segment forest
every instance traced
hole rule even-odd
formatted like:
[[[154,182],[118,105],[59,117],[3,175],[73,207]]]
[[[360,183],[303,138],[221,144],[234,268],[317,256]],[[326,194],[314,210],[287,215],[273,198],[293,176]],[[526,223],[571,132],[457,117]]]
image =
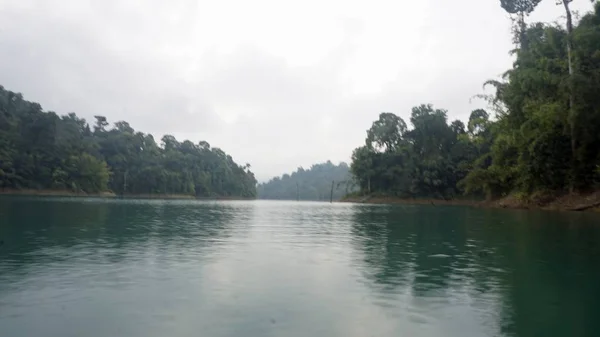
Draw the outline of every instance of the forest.
[[[57,190],[90,193],[111,191],[119,195],[158,195],[172,194],[202,197],[233,197],[254,198],[256,194],[256,180],[248,164],[240,166],[228,154],[204,141],[195,144],[188,140],[181,142],[171,135],[164,135],[159,146],[152,135],[135,131],[126,121],[117,121],[111,129],[105,116],[95,116],[96,121],[92,126],[74,113],[61,116],[51,111],[45,112],[39,104],[24,100],[21,94],[9,91],[0,86],[0,189],[5,191],[22,189],[43,190]]]
[[[489,111],[479,109],[472,112],[466,124],[459,120],[449,122],[446,110],[423,104],[412,109],[409,125],[400,117],[392,113],[382,113],[367,132],[365,145],[353,150],[351,171],[362,193],[380,193],[399,197],[454,198],[466,196],[492,199],[514,194],[526,198],[544,198],[572,192],[587,192],[598,189],[600,181],[600,4],[596,3],[594,11],[586,14],[575,24],[569,5],[572,0],[558,1],[566,13],[566,26],[555,23],[529,23],[525,20],[541,0],[500,0],[501,5],[514,19],[514,60],[512,68],[507,70],[500,79],[489,80],[483,85],[494,90],[492,95],[478,95],[488,102]]]
[[[300,200],[329,201],[331,197],[332,182],[333,184],[333,200],[338,200],[350,192],[354,191],[353,181],[349,171],[349,165],[343,162],[337,165],[333,164],[330,160],[326,162],[313,165],[306,170],[301,167],[290,174],[285,174],[280,177],[276,177],[265,183],[259,184],[257,189],[259,199]]]

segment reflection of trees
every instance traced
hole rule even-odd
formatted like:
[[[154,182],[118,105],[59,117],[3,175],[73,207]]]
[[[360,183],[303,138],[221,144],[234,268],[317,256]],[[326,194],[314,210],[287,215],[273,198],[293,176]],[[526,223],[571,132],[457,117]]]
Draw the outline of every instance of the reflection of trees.
[[[459,221],[464,215],[460,212],[449,214],[461,209],[443,208],[425,208],[421,207],[411,214],[410,221],[414,224],[415,236],[415,278],[413,284],[413,293],[417,296],[436,296],[440,292],[446,291],[450,286],[450,282],[460,276],[458,271],[466,269],[468,261],[468,256],[464,254],[466,240],[463,226],[452,226],[451,221]]]
[[[465,263],[464,259],[456,258],[464,247],[466,240],[464,230],[448,225],[448,215],[445,208],[436,208],[404,206],[406,207],[361,207],[357,208],[353,225],[353,233],[356,237],[357,249],[363,253],[368,276],[377,284],[389,286],[397,286],[410,282],[413,289],[417,296],[426,296],[428,292],[435,292],[447,288],[454,269],[464,268]]]
[[[224,238],[232,234],[232,222],[235,212],[251,212],[250,208],[233,203],[204,203],[193,201],[158,201],[70,199],[20,198],[3,198],[0,204],[0,239],[5,241],[0,257],[10,254],[11,263],[0,267],[16,269],[35,263],[54,262],[75,257],[73,254],[87,254],[95,263],[109,263],[138,258],[144,254],[156,254],[161,252],[184,253],[186,249],[208,249],[214,246]]]
[[[414,258],[411,247],[413,243],[411,230],[405,226],[403,219],[397,219],[396,225],[392,225],[394,221],[394,209],[386,207],[356,207],[353,214],[352,233],[354,237],[353,241],[357,251],[364,257],[364,272],[367,279],[374,285],[389,289],[404,285],[408,283]]]
[[[100,203],[95,205],[89,203],[51,202],[44,198],[12,197],[3,197],[0,203],[0,239],[4,240],[5,244],[0,256],[10,256],[11,265],[16,267],[30,263],[37,262],[41,259],[47,258],[50,253],[48,249],[55,247],[72,247],[91,237],[104,226],[107,215],[107,210],[104,204]],[[52,256],[52,261],[60,260],[69,256]]]
[[[561,213],[471,209],[458,207],[361,207],[355,207],[353,226],[354,247],[362,258],[360,265],[364,270],[368,285],[381,297],[389,297],[411,288],[413,298],[435,297],[442,300],[460,293],[468,295],[470,305],[499,326],[504,336],[587,336],[600,329],[600,322],[596,317],[600,309],[597,300],[600,296],[600,231],[597,215]]]
[[[505,273],[503,281],[506,286],[503,294],[507,316],[510,315],[509,330],[520,336],[592,336],[600,329],[600,322],[597,318],[600,309],[598,302],[600,295],[600,246],[600,229],[597,215],[547,212],[506,212],[506,226],[505,230],[509,243],[500,244],[500,254],[504,259],[506,268],[511,268],[511,273]]]

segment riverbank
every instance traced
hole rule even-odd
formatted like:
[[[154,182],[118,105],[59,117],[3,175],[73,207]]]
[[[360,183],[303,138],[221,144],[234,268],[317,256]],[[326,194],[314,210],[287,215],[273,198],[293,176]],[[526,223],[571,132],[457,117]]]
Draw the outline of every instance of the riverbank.
[[[346,197],[341,199],[340,202],[362,203],[373,204],[404,204],[427,205],[467,205],[471,206],[477,204],[479,201],[467,200],[450,200],[427,198],[402,198],[391,196],[353,196],[351,197]]]
[[[124,195],[117,196],[118,198],[129,199],[148,199],[169,200],[180,200],[195,199],[195,197],[191,195],[179,194],[128,194]]]
[[[600,212],[600,191],[594,191],[596,192],[580,194],[578,193],[553,195],[551,194],[534,196],[526,198],[513,195],[497,200],[483,203],[482,206],[487,207],[503,208],[526,209],[536,209],[562,211],[583,211]]]
[[[135,199],[146,199],[169,200],[253,200],[253,198],[233,197],[226,196],[204,197],[197,197],[192,195],[178,194],[135,194],[117,195],[112,192],[89,193],[81,192],[75,192],[67,190],[56,190],[16,189],[0,189],[0,195],[27,196],[42,196],[81,197],[89,197],[112,198]]]
[[[532,209],[563,211],[585,211],[600,212],[600,190],[593,193],[581,194],[571,194],[556,196],[551,196],[528,198],[519,197],[514,195],[492,201],[460,199],[450,199],[450,200],[426,198],[402,198],[391,196],[352,196],[343,198],[340,202],[362,203],[373,204],[404,204],[427,205],[457,205],[477,207],[519,209]]]
[[[126,199],[148,199],[171,200],[202,200],[211,201],[216,200],[222,201],[245,200],[254,200],[255,198],[234,197],[226,196],[201,197],[192,195],[178,194],[126,194],[128,195],[118,196],[118,197]]]
[[[43,189],[39,190],[35,189],[0,189],[0,195],[30,196],[55,196],[78,197],[94,197],[113,198],[117,196],[112,192],[87,193],[83,192],[77,192],[66,190],[55,190]]]

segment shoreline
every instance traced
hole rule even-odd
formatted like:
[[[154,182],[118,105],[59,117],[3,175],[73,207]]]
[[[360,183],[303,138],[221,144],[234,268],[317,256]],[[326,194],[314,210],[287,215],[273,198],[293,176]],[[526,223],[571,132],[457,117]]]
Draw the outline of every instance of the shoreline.
[[[0,195],[13,196],[52,196],[75,197],[94,197],[111,198],[115,198],[116,196],[114,193],[106,191],[107,192],[92,193],[80,192],[76,192],[65,190],[59,190],[43,189],[39,190],[33,189],[0,189]]]
[[[491,201],[479,200],[457,199],[452,199],[446,200],[442,199],[426,198],[419,199],[411,198],[402,198],[391,196],[370,196],[350,197],[344,198],[338,202],[373,204],[385,204],[392,205],[396,204],[417,205],[446,205],[504,209],[539,210],[582,212],[600,212],[600,191],[587,194],[567,194],[551,198],[544,200],[520,199],[514,196],[510,196]]]
[[[403,198],[392,196],[356,196],[346,197],[334,202],[349,203],[378,204],[392,205],[396,204],[415,205],[444,205],[504,209],[541,210],[581,212],[600,212],[600,191],[586,194],[565,194],[553,197],[540,198],[536,200],[532,198],[528,199],[519,198],[513,195],[491,201],[471,199],[448,199],[422,198]],[[257,198],[231,197],[226,196],[198,197],[192,195],[176,194],[137,194],[117,195],[112,192],[88,193],[63,190],[52,190],[44,189],[40,190],[28,189],[19,190],[11,189],[0,189],[0,196],[72,197],[77,198],[85,197],[115,199],[138,199],[161,200],[188,200],[221,201],[262,200]]]
[[[40,190],[28,189],[17,190],[13,189],[0,189],[0,195],[9,196],[28,196],[51,197],[92,197],[114,199],[141,199],[164,200],[245,200],[255,200],[253,198],[218,196],[212,197],[197,197],[192,195],[178,194],[135,194],[117,195],[112,192],[89,193],[81,192],[76,192],[65,190],[54,190],[44,189]]]
[[[482,203],[486,203],[484,201],[472,200],[454,199],[444,200],[446,199],[424,198],[403,198],[391,196],[363,196],[359,197],[347,197],[343,198],[338,202],[373,204],[387,204],[391,205],[395,204],[418,205],[444,205],[467,206],[477,206]]]

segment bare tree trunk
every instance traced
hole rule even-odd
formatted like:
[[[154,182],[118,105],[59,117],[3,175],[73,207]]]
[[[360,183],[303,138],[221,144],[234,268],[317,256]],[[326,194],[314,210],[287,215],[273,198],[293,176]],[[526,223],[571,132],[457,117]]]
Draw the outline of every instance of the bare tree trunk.
[[[573,82],[573,69],[572,52],[573,48],[572,43],[572,32],[573,30],[572,15],[568,4],[573,0],[562,0],[562,3],[566,12],[566,16],[567,22],[566,21],[567,35],[567,49],[568,65],[569,77],[568,81],[569,95],[569,107],[568,120],[570,128],[571,148],[572,154],[571,163],[573,171],[577,163],[576,156],[576,118],[574,109]],[[573,180],[570,187],[570,191],[573,192]]]
[[[527,49],[527,41],[525,37],[527,27],[525,21],[525,14],[524,12],[520,12],[519,11],[517,20],[519,40],[520,48],[525,49]]]
[[[125,195],[126,194],[127,186],[127,180],[128,170],[125,170],[124,173],[123,179],[124,177],[123,188],[122,195]]]
[[[334,180],[332,180],[331,190],[330,197],[330,203],[334,202],[333,201],[333,197],[334,185]]]

